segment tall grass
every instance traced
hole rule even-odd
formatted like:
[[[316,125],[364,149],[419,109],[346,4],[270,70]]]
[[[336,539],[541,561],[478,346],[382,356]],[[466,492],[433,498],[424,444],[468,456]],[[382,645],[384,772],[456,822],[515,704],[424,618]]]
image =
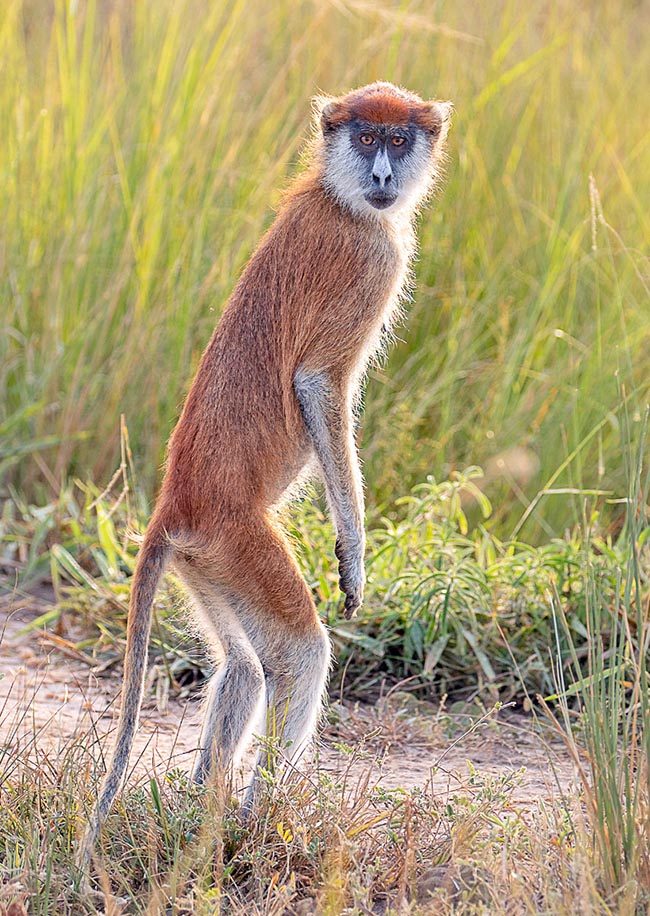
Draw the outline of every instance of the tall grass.
[[[650,146],[643,92],[650,78],[650,24],[643,4],[616,5],[548,0],[531,8],[510,2],[287,2],[176,0],[125,2],[18,0],[6,7],[0,27],[0,206],[4,215],[0,235],[0,477],[38,501],[52,495],[70,475],[105,480],[118,454],[120,413],[129,425],[141,484],[152,493],[165,443],[203,346],[246,259],[272,217],[279,190],[294,171],[308,127],[310,95],[385,77],[456,103],[447,187],[421,220],[417,294],[408,323],[384,373],[371,373],[362,442],[372,502],[379,509],[431,470],[439,477],[458,465],[478,463],[491,468],[492,524],[507,536],[536,492],[589,487],[622,492],[619,373],[625,378],[628,406],[644,400],[650,376],[647,271]],[[550,493],[535,501],[521,534],[530,539],[558,531],[582,509]],[[515,445],[524,464],[510,461]]]
[[[647,410],[637,442],[625,452],[628,489],[626,502],[625,559],[618,571],[618,587],[613,595],[602,588],[602,578],[590,560],[584,564],[586,611],[586,641],[578,643],[568,622],[565,605],[556,592],[553,602],[557,618],[558,656],[566,661],[557,666],[559,713],[565,739],[580,774],[584,804],[577,830],[587,826],[600,881],[607,895],[618,895],[620,912],[641,912],[650,897],[650,682],[648,674],[649,627],[647,585],[647,499],[649,479],[643,457],[647,444]],[[628,418],[624,416],[624,427],[628,429]]]

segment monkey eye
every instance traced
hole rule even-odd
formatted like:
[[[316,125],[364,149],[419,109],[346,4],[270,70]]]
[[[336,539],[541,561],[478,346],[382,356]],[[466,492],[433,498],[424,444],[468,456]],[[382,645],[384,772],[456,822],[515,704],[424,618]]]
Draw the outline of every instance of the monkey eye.
[[[373,144],[375,140],[373,136],[369,134],[362,134],[359,138],[360,142],[365,146],[369,146]]]
[[[404,145],[406,141],[404,137],[398,136],[396,136],[392,138],[392,145],[396,147],[400,147]]]

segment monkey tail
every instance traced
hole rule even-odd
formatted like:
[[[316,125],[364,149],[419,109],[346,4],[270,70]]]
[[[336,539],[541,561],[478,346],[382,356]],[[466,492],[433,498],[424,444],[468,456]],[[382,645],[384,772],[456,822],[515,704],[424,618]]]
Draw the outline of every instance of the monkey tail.
[[[173,549],[162,526],[154,522],[148,528],[138,556],[131,592],[128,619],[121,708],[115,745],[93,814],[86,828],[80,847],[77,862],[83,874],[87,871],[93,847],[101,825],[108,813],[124,777],[135,737],[143,695],[154,599],[157,587],[168,563]]]

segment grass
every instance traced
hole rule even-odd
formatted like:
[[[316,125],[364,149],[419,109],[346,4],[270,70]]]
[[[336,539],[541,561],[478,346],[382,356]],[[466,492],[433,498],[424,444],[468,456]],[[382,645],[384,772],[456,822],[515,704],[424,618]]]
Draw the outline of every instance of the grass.
[[[491,506],[478,486],[482,479],[480,470],[471,468],[439,483],[430,478],[399,501],[399,522],[386,517],[368,529],[367,594],[359,619],[349,624],[341,618],[333,529],[318,500],[303,500],[291,513],[292,535],[321,616],[330,624],[337,662],[333,683],[344,681],[347,693],[376,694],[385,680],[391,683],[414,677],[431,694],[470,698],[479,695],[502,701],[529,694],[553,694],[556,675],[550,653],[556,639],[554,612],[549,596],[554,589],[564,602],[568,630],[557,637],[557,658],[571,666],[570,645],[587,643],[589,623],[589,588],[596,589],[604,608],[599,620],[599,635],[608,647],[618,631],[618,607],[625,589],[621,575],[630,547],[628,531],[614,538],[601,528],[593,503],[588,537],[580,526],[537,548],[517,540],[501,542],[481,524],[468,531],[467,513],[478,499],[484,522],[490,521]],[[81,620],[86,635],[74,648],[85,653],[89,664],[112,665],[122,658],[129,588],[137,548],[128,533],[142,530],[144,523],[125,496],[125,478],[118,477],[114,491],[99,493],[95,487],[75,485],[48,507],[32,508],[25,504],[7,505],[0,532],[6,562],[20,567],[21,575],[15,594],[29,594],[30,584],[46,577],[53,582],[57,605],[36,622],[63,630]],[[209,668],[197,643],[188,640],[177,614],[186,602],[172,576],[159,598],[153,637],[154,655],[164,661],[171,689],[202,678]],[[590,585],[585,581],[584,568],[590,569]],[[630,635],[637,645],[640,629]]]
[[[30,899],[31,913],[86,912],[205,914],[224,913],[546,913],[641,914],[650,902],[650,877],[646,838],[649,831],[647,625],[646,415],[637,443],[626,418],[628,490],[623,528],[615,540],[603,536],[592,504],[586,526],[541,547],[497,541],[483,526],[468,528],[466,509],[474,498],[487,518],[490,512],[476,468],[439,483],[429,479],[404,499],[399,524],[386,519],[368,532],[368,606],[354,627],[341,622],[331,558],[332,535],[317,503],[306,501],[292,515],[302,565],[330,625],[339,663],[333,693],[369,698],[405,678],[425,696],[473,696],[484,709],[515,695],[560,735],[576,768],[577,788],[524,817],[510,801],[515,773],[494,781],[475,770],[450,796],[428,788],[394,791],[374,788],[350,744],[349,728],[335,743],[351,755],[350,776],[335,781],[322,772],[289,784],[273,785],[263,815],[252,826],[242,827],[222,788],[206,795],[188,787],[183,771],[159,772],[129,791],[107,825],[103,864],[96,863],[97,890],[83,898],[69,881],[77,822],[94,795],[98,749],[90,732],[52,756],[29,743],[25,751],[9,734],[3,758],[0,877]],[[43,617],[65,651],[100,669],[119,661],[123,647],[124,619],[133,552],[125,531],[139,527],[127,476],[117,474],[115,492],[86,487],[83,503],[70,492],[48,509],[17,505],[5,513],[3,536],[5,560],[17,555],[32,577],[22,579],[18,593],[50,571],[59,603]],[[158,674],[168,689],[185,691],[201,664],[196,645],[182,638],[170,608],[180,599],[172,580],[159,602],[154,638]],[[392,744],[390,713],[377,716],[378,728]],[[76,644],[66,635],[81,620],[85,638]],[[423,736],[432,727],[426,702],[420,708]]]
[[[567,676],[558,669],[559,706],[566,742],[576,762],[580,759],[579,747],[585,747],[587,757],[582,775],[586,814],[591,826],[593,847],[599,862],[603,882],[609,893],[616,892],[633,899],[639,887],[650,889],[650,860],[647,839],[650,829],[650,684],[648,676],[648,600],[643,556],[648,529],[638,508],[645,505],[649,481],[642,457],[646,446],[645,424],[636,461],[629,461],[630,489],[627,507],[627,523],[630,540],[625,565],[618,573],[621,588],[613,603],[607,602],[589,573],[586,596],[587,618],[587,645],[579,648],[570,637]],[[565,607],[556,597],[554,601],[559,633],[568,631]],[[580,719],[577,725],[571,714],[572,698],[578,696]],[[608,640],[604,635],[607,629],[605,618],[610,622]]]
[[[82,734],[55,754],[37,748],[1,757],[3,780],[0,832],[3,838],[0,900],[28,899],[29,915],[115,913],[208,916],[218,913],[300,916],[307,914],[499,914],[640,914],[646,911],[650,890],[643,864],[645,845],[641,822],[626,837],[634,856],[619,861],[612,853],[622,851],[598,829],[602,820],[591,800],[606,784],[586,780],[572,793],[523,812],[510,798],[521,773],[490,777],[475,768],[451,790],[433,792],[430,787],[390,790],[376,784],[358,750],[340,741],[344,772],[336,779],[321,769],[289,783],[271,783],[258,820],[242,826],[221,785],[209,790],[189,786],[183,771],[154,772],[130,787],[108,820],[93,872],[96,880],[91,893],[82,893],[74,883],[74,840],[80,814],[92,801],[97,751],[91,736]],[[612,862],[620,869],[612,881]]]
[[[463,795],[450,793],[444,801],[427,790],[388,790],[377,785],[351,747],[340,780],[317,768],[309,777],[274,785],[264,804],[264,816],[243,827],[234,811],[225,809],[223,791],[189,787],[184,773],[155,774],[128,793],[107,822],[96,867],[99,890],[87,895],[75,889],[73,856],[76,821],[87,792],[88,771],[92,766],[85,743],[77,742],[56,758],[43,755],[29,758],[30,779],[25,777],[26,758],[14,763],[12,791],[7,793],[0,817],[0,827],[8,852],[1,865],[6,897],[21,892],[29,894],[30,914],[108,912],[193,914],[234,913],[339,913],[351,905],[354,912],[393,912],[413,901],[430,902],[432,892],[443,906],[450,890],[470,901],[497,897],[505,891],[474,860],[457,867],[455,859],[489,852],[502,829],[511,830],[505,810],[517,777],[485,778],[475,772]]]
[[[507,538],[535,493],[553,491],[533,507],[522,532],[529,542],[560,534],[575,518],[578,500],[554,493],[577,486],[621,493],[620,378],[633,413],[642,410],[648,387],[647,254],[650,226],[643,204],[649,194],[650,146],[640,93],[649,78],[648,21],[641,8],[550,1],[528,14],[504,0],[487,6],[445,2],[302,4],[246,2],[72,3],[23,0],[11,5],[0,29],[0,113],[8,131],[0,155],[2,226],[0,230],[0,315],[7,332],[0,343],[0,475],[36,503],[50,500],[72,476],[106,481],[119,453],[119,414],[126,416],[143,490],[153,493],[165,444],[199,356],[238,274],[272,216],[280,188],[294,171],[308,128],[308,96],[319,88],[334,92],[383,76],[425,93],[454,98],[456,109],[446,187],[421,220],[417,294],[407,325],[384,373],[372,373],[367,393],[363,445],[372,509],[379,514],[430,472],[439,478],[470,464],[485,466],[495,511],[489,524]]]

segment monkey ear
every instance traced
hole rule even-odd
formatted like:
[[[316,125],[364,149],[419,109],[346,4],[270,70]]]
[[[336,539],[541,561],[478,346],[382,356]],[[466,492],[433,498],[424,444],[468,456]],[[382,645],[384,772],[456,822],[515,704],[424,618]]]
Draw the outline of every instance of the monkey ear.
[[[339,99],[331,96],[317,95],[312,98],[312,108],[316,124],[318,125],[324,134],[329,133],[345,119],[344,115],[343,106]]]
[[[447,124],[450,122],[454,107],[452,101],[436,101],[432,103],[436,106],[441,120],[441,124]]]
[[[417,121],[422,128],[430,132],[435,139],[446,136],[449,126],[453,109],[453,104],[449,101],[430,100],[421,103],[418,107],[418,114]]]

